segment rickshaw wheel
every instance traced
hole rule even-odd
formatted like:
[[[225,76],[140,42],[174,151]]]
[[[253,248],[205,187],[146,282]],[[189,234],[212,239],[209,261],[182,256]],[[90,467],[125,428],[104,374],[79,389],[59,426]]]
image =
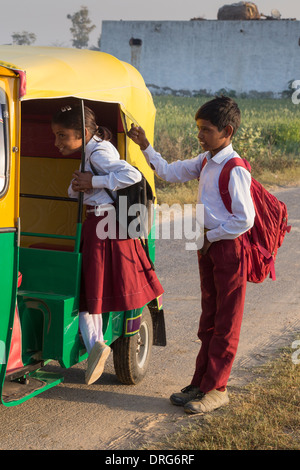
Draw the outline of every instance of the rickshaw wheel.
[[[153,341],[153,330],[151,314],[147,309],[144,309],[141,321],[140,329],[138,333],[129,337],[119,337],[113,344],[113,358],[115,371],[117,376],[121,383],[128,385],[137,384],[143,379],[146,373],[150,359]]]

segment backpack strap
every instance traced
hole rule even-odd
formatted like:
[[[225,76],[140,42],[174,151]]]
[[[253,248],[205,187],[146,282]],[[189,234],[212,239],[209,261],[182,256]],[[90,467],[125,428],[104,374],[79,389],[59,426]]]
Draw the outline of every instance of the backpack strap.
[[[231,204],[232,203],[230,194],[228,189],[230,174],[231,171],[234,167],[239,166],[244,168],[250,172],[251,171],[251,167],[247,160],[239,158],[232,158],[226,162],[221,172],[219,179],[219,189],[221,197],[226,208],[228,212],[232,213]]]
[[[139,239],[149,261],[152,269],[155,270],[155,268],[154,264],[151,259],[150,254],[148,242],[148,238],[146,236],[145,238],[139,237]],[[112,191],[105,187],[103,188],[115,203],[117,202],[117,197],[114,197]],[[97,175],[97,171],[90,159],[90,161],[89,162],[93,173],[96,175]],[[140,218],[140,222],[142,225],[142,218]],[[134,168],[138,169],[135,167],[134,167]]]
[[[231,169],[237,166],[240,166],[251,172],[251,166],[249,162],[245,159],[237,158],[232,158],[226,162],[221,172],[219,179],[219,189],[221,197],[226,208],[228,212],[232,213],[231,206],[231,197],[228,188]],[[206,156],[202,161],[201,170],[202,171],[207,162]]]
[[[116,198],[113,194],[112,191],[107,188],[103,187],[105,188],[103,188],[114,202],[116,202]],[[93,172],[96,177],[97,175],[97,171],[94,165],[92,164],[91,159],[89,159],[89,163],[91,167],[92,171]],[[95,152],[96,151],[94,151],[90,154],[93,155],[91,154]]]
[[[205,156],[202,162],[201,168],[201,172],[202,171],[207,162],[207,158]]]

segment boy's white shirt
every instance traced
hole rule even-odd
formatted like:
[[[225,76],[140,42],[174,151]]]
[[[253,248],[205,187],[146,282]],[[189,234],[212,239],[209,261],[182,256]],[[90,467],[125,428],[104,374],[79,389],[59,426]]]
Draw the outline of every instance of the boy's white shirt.
[[[251,181],[251,176],[249,172],[241,167],[234,167],[231,172],[228,189],[232,200],[232,214],[228,212],[224,205],[220,195],[218,183],[220,174],[226,162],[230,159],[236,157],[240,158],[238,154],[234,151],[231,143],[212,158],[210,152],[203,153],[194,158],[185,160],[179,160],[169,163],[150,145],[143,152],[148,162],[152,164],[158,176],[169,182],[185,182],[194,179],[198,179],[200,175],[197,204],[204,204],[204,225],[208,230],[207,237],[210,242],[214,242],[223,239],[232,239],[236,238],[248,230],[253,226],[255,216],[255,212],[250,191]],[[206,156],[207,162],[202,171],[202,162]]]
[[[103,188],[107,188],[113,191],[129,186],[141,180],[141,173],[124,160],[121,160],[117,149],[108,141],[102,140],[94,136],[86,145],[85,171],[93,172],[90,165],[90,159],[98,175],[92,177],[92,184],[93,188],[84,194],[84,204],[92,206],[112,203],[113,201]],[[69,197],[78,198],[78,192],[73,191],[70,183],[68,190]]]

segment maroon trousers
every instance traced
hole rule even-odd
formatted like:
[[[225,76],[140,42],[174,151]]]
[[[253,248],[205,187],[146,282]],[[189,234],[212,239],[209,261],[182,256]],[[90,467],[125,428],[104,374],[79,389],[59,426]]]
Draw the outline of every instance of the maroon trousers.
[[[202,299],[201,297],[202,311],[199,327],[198,336],[201,341],[201,347],[197,357],[195,371],[191,384],[198,387],[204,394],[213,389],[224,390],[227,384],[237,349],[244,307],[247,280],[241,240],[239,238],[232,240],[223,240],[212,243],[206,255],[198,254]]]

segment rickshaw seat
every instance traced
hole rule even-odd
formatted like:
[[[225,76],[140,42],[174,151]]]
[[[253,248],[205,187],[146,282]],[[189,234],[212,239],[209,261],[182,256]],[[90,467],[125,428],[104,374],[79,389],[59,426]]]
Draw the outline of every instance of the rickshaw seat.
[[[74,247],[70,245],[62,245],[47,243],[41,242],[39,243],[35,243],[30,245],[30,248],[35,248],[49,250],[65,251],[72,252],[74,251]]]

